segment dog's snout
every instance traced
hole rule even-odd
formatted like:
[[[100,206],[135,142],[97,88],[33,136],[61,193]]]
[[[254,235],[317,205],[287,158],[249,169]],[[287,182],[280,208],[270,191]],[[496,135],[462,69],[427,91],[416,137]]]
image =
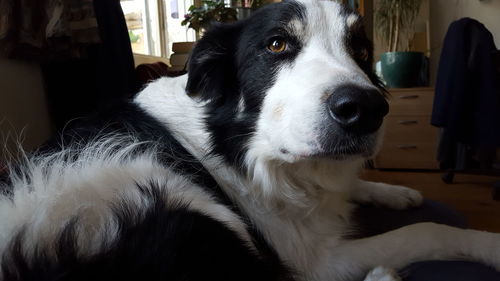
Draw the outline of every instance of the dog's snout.
[[[384,117],[388,112],[388,104],[383,96],[378,90],[370,89],[364,89],[360,87],[352,86],[343,86],[335,90],[330,96],[327,101],[328,110],[333,120],[345,130],[357,134],[367,134],[372,133],[378,129],[381,125]]]
[[[344,127],[350,126],[358,122],[361,115],[360,105],[356,102],[350,99],[343,98],[332,102],[330,106],[330,112],[333,119],[338,123]]]

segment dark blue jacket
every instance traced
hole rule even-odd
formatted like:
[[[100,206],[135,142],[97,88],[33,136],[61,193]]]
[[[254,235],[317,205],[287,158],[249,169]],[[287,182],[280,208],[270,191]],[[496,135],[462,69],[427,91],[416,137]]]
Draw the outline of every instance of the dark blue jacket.
[[[494,65],[493,54],[497,51],[492,35],[483,24],[473,19],[463,18],[451,24],[445,38],[440,60],[432,118],[431,123],[435,126],[444,128],[447,133],[443,135],[448,139],[441,141],[447,143],[459,143],[469,145],[473,147],[500,147],[500,79]]]

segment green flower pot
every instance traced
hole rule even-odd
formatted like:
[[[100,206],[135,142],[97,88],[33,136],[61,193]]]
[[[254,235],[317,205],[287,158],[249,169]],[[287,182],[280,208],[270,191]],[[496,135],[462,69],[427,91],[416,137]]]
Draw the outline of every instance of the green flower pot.
[[[409,88],[422,86],[422,78],[425,71],[426,59],[424,53],[418,52],[388,52],[381,55],[381,69],[384,82],[385,80],[387,88]]]

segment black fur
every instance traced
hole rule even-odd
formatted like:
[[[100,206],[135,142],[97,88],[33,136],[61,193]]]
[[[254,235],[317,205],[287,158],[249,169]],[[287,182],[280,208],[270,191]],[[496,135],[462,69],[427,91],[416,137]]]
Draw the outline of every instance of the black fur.
[[[40,149],[36,154],[46,154],[60,149],[69,145],[73,147],[80,145],[85,145],[94,140],[103,136],[110,136],[117,135],[132,136],[137,140],[145,143],[137,148],[137,153],[147,150],[154,144],[157,148],[159,161],[166,166],[171,168],[176,172],[189,178],[195,183],[205,188],[208,192],[213,194],[221,203],[231,207],[232,203],[227,197],[210,174],[196,158],[192,155],[177,141],[168,128],[136,105],[128,101],[122,101],[109,106],[89,117],[80,119],[69,124],[62,136],[62,139],[55,139]]]
[[[373,55],[374,47],[372,42],[366,35],[363,18],[360,18],[349,27],[347,27],[345,41],[344,39],[344,44],[349,53],[359,66],[369,78],[373,84],[380,90],[382,95],[387,95],[388,93],[379,77],[375,74],[373,67],[374,59]],[[346,19],[351,14],[358,14],[348,6],[344,6],[343,13]]]
[[[241,167],[243,157],[246,151],[245,145],[253,133],[267,87],[274,83],[277,67],[294,59],[302,47],[300,41],[286,31],[285,26],[290,20],[297,18],[304,19],[304,9],[299,3],[293,2],[277,4],[271,4],[259,10],[246,20],[230,25],[218,25],[207,31],[192,52],[189,63],[189,76],[186,89],[189,94],[198,95],[202,98],[210,101],[208,108],[207,126],[212,135],[213,152],[223,156],[229,164]],[[267,47],[277,36],[286,39],[289,47],[288,51],[278,54],[271,53]],[[244,102],[245,108],[238,118],[238,104],[242,98]]]
[[[117,136],[131,136],[144,144],[137,148],[137,153],[147,150],[152,145],[156,145],[159,159],[165,166],[171,167],[178,173],[187,176],[194,182],[205,188],[217,198],[222,203],[232,207],[231,202],[202,164],[181,145],[164,125],[136,105],[126,100],[118,101],[87,117],[78,119],[68,123],[60,138],[54,138],[39,149],[33,155],[43,155],[59,151],[64,147],[70,146],[76,150],[99,138]],[[12,194],[11,190],[5,189],[0,191],[8,196]],[[6,178],[3,187],[8,188],[8,178]],[[12,167],[16,169],[21,169],[22,165]]]
[[[5,281],[86,280],[180,280],[184,281],[201,280],[292,280],[287,269],[273,250],[226,195],[203,165],[180,144],[163,124],[132,103],[125,101],[113,105],[87,118],[82,118],[69,125],[60,139],[54,139],[39,150],[36,154],[49,154],[69,145],[77,150],[97,138],[128,135],[146,143],[137,148],[135,154],[147,150],[152,144],[157,147],[159,161],[166,166],[187,177],[210,193],[217,200],[241,216],[248,225],[248,230],[253,237],[258,254],[252,253],[236,235],[222,224],[202,214],[187,210],[185,205],[167,206],[162,199],[169,195],[162,194],[155,186],[139,187],[146,198],[150,198],[154,203],[145,213],[144,217],[138,217],[137,213],[139,209],[125,201],[116,206],[115,214],[121,225],[119,239],[112,245],[102,245],[104,251],[89,258],[82,258],[77,256],[74,234],[78,218],[74,219],[60,235],[56,247],[58,256],[56,260],[47,256],[44,248],[40,247],[34,257],[24,257],[21,247],[24,239],[22,230],[14,240],[10,248],[3,256],[2,269]],[[8,196],[13,193],[6,189],[3,193]]]
[[[115,205],[115,217],[119,225],[118,238],[110,245],[102,245],[99,253],[85,257],[79,256],[75,236],[78,218],[74,218],[60,234],[56,244],[49,246],[55,250],[55,258],[48,255],[47,245],[38,245],[33,256],[26,256],[22,246],[26,238],[22,230],[13,241],[8,251],[4,254],[1,266],[4,281],[65,281],[94,280],[98,281],[123,280],[163,280],[180,281],[211,280],[216,281],[253,280],[292,280],[281,264],[252,252],[238,236],[224,225],[201,213],[190,210],[183,204],[164,204],[167,196],[160,187],[151,184],[147,186],[138,186],[144,199],[153,203],[144,210],[125,200]]]
[[[346,21],[350,15],[357,15],[358,19],[351,25],[346,24],[345,36],[343,42],[345,48],[349,54],[359,67],[367,76],[383,98],[387,97],[388,93],[381,81],[374,71],[373,64],[374,59],[373,54],[373,44],[366,34],[363,19],[357,12],[348,6],[342,6],[341,15]],[[325,149],[324,155],[318,155],[342,159],[351,155],[360,153],[367,157],[371,156],[377,140],[375,136],[366,136],[362,138],[353,130],[345,130],[341,128],[334,122],[328,120],[323,124],[325,128],[321,143]],[[378,99],[376,95],[366,95],[366,99],[373,99],[373,106],[381,107],[385,107],[386,102],[382,99]],[[347,84],[335,90],[339,92],[342,88],[351,87],[355,88],[358,86]],[[366,90],[367,93],[371,91]]]
[[[222,190],[204,166],[178,142],[164,125],[133,104],[124,102],[109,107],[95,116],[74,122],[66,131],[62,140],[55,140],[37,152],[43,154],[59,150],[68,143],[73,146],[84,145],[101,135],[132,135],[140,141],[146,141],[158,146],[159,158],[163,164],[188,177],[242,217],[254,239],[258,253],[253,253],[238,236],[224,225],[203,214],[187,209],[186,204],[166,205],[164,199],[168,196],[152,184],[148,186],[138,186],[144,197],[154,202],[141,216],[132,202],[123,201],[115,207],[115,215],[121,226],[117,240],[111,245],[102,245],[102,251],[89,257],[79,257],[75,243],[75,233],[79,218],[74,218],[60,234],[56,244],[56,259],[47,255],[46,246],[40,244],[34,256],[26,256],[21,247],[26,239],[22,230],[12,242],[2,259],[3,280],[21,281],[40,280],[177,280],[181,281],[212,280],[292,280],[291,274],[273,250]],[[208,30],[193,51],[189,64],[189,76],[186,91],[208,101],[206,123],[212,139],[214,153],[223,156],[229,164],[242,168],[242,158],[246,152],[245,145],[253,133],[267,87],[274,83],[277,67],[292,62],[302,48],[301,42],[285,29],[286,23],[295,18],[305,20],[304,8],[296,2],[267,5],[245,21],[216,27]],[[371,73],[371,43],[355,28],[350,31],[346,44],[353,44],[350,53],[363,70],[375,81]],[[275,54],[268,51],[267,46],[278,36],[287,40],[289,48],[286,52]],[[149,148],[147,143],[137,148],[137,154]],[[366,49],[369,55],[367,59],[360,57],[359,52]],[[238,105],[241,99],[244,103],[244,112],[238,112]]]

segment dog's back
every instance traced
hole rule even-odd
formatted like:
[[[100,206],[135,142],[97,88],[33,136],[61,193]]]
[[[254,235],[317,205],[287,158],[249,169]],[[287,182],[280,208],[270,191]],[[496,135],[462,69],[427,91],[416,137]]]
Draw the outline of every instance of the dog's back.
[[[118,110],[108,110],[81,123],[73,129],[68,129],[62,140],[55,141],[33,156],[28,157],[12,170],[8,183],[2,185],[3,195],[0,202],[0,250],[2,254],[1,280],[253,280],[290,280],[287,271],[275,254],[245,223],[235,211],[235,207],[200,163],[180,145],[165,127],[134,104],[125,102],[120,104]]]

